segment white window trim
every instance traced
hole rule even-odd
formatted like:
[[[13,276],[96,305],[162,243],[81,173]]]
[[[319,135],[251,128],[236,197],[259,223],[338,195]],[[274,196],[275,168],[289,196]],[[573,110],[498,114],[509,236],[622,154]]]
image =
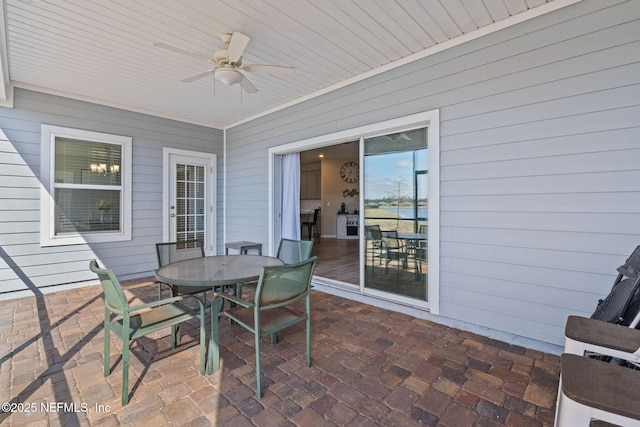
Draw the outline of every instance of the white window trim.
[[[400,131],[423,127],[427,127],[429,155],[429,236],[428,242],[429,260],[428,301],[424,304],[408,298],[396,297],[393,301],[423,309],[427,309],[433,314],[439,314],[440,310],[440,281],[439,246],[440,238],[439,234],[440,224],[440,136],[439,132],[440,122],[439,108],[427,111],[332,133],[293,142],[269,148],[268,153],[269,187],[269,248],[274,248],[275,241],[274,221],[278,214],[274,202],[274,183],[278,179],[275,175],[275,156],[338,144],[364,138],[368,138]],[[365,296],[375,294],[373,290],[364,290],[364,260],[360,259],[361,274],[360,293]],[[364,199],[361,198],[360,212],[364,212]],[[365,224],[361,223],[359,233],[362,237]],[[364,194],[362,185],[360,181],[360,194]],[[379,298],[385,298],[386,294],[381,294]],[[360,158],[360,164],[364,163]]]
[[[41,129],[41,214],[40,223],[41,227],[40,240],[41,246],[60,246],[93,243],[131,240],[132,231],[132,141],[130,137],[42,124]],[[76,139],[114,144],[120,144],[122,148],[122,167],[120,172],[122,179],[122,192],[121,210],[122,230],[111,233],[82,233],[59,236],[55,235],[54,215],[55,211],[54,184],[54,164],[55,158],[53,150],[56,137]]]

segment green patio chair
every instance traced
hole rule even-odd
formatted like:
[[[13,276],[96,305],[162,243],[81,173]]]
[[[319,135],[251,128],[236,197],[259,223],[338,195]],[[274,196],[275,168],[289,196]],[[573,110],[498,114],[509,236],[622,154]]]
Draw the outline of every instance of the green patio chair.
[[[408,260],[408,255],[405,242],[398,238],[398,231],[382,231],[382,257],[385,261],[385,274],[388,270],[388,266],[391,261],[396,261],[398,270],[401,268],[407,268]]]
[[[276,344],[276,332],[303,321],[306,322],[306,344],[307,366],[311,365],[311,321],[310,286],[317,259],[315,256],[299,263],[270,267],[264,267],[259,279],[253,303],[228,294],[215,293],[214,298],[212,318],[212,346],[209,353],[209,373],[219,369],[218,304],[214,302],[219,298],[226,299],[236,304],[236,307],[223,311],[221,314],[253,333],[255,337],[256,369],[257,382],[256,387],[258,397],[262,398],[260,347],[260,342],[263,337],[271,336],[271,345]],[[304,310],[290,309],[289,305],[304,298]]]
[[[383,250],[383,245],[382,241],[383,237],[382,232],[378,224],[373,225],[365,225],[366,242],[365,247],[365,264],[368,257],[367,253],[371,253],[371,258],[372,274],[375,267],[375,258],[378,258],[380,264]]]
[[[202,240],[187,240],[189,241],[174,242],[156,243],[156,249],[159,268],[171,263],[205,256],[204,248]],[[206,292],[211,291],[211,287],[181,287],[177,289],[168,284],[158,282],[158,299],[162,300],[162,286],[166,286],[170,288],[173,295],[194,294],[202,293],[203,301],[206,306]]]
[[[296,240],[281,238],[276,257],[280,259],[287,264],[299,263],[310,258],[314,242],[313,240]]]
[[[311,240],[298,240],[282,238],[280,241],[276,257],[281,260],[286,264],[292,264],[301,262],[310,258],[314,242]],[[257,284],[256,280],[251,282],[245,283],[240,285],[238,296],[242,298],[242,287],[248,287],[252,289],[256,289]]]
[[[194,295],[184,295],[136,306],[130,306],[118,279],[112,270],[99,267],[96,260],[91,260],[90,265],[90,270],[98,275],[103,289],[105,302],[104,329],[104,377],[108,376],[110,372],[110,345],[111,331],[123,341],[122,359],[123,367],[122,390],[122,406],[126,405],[129,399],[128,388],[129,346],[130,342],[146,335],[168,327],[172,327],[172,349],[179,345],[179,337],[177,325],[195,318],[199,319],[200,325],[200,372],[204,375],[205,367],[205,309],[201,300]],[[189,298],[194,299],[199,304],[199,310],[191,309],[180,302]]]

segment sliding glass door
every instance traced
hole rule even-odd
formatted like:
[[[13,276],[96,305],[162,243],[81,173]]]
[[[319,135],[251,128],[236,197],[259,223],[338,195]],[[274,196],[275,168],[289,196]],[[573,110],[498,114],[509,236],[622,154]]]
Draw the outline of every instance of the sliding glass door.
[[[328,292],[334,289],[368,300],[369,297],[429,311],[436,315],[439,311],[439,110],[431,110],[270,148],[269,180],[273,193],[269,200],[270,245],[275,248],[281,236],[281,211],[280,159],[283,154],[312,150],[316,159],[321,157],[320,164],[322,190],[320,202],[313,205],[322,205],[322,242],[314,244],[314,251],[320,258],[314,276],[314,286]],[[348,239],[338,239],[337,221],[341,203],[347,204],[346,208],[358,222],[357,237],[351,234]],[[341,168],[349,162],[359,163],[358,181],[345,185]],[[328,155],[325,151],[325,147],[341,147],[344,152]],[[349,149],[345,143],[357,140],[357,153]]]
[[[364,211],[362,215],[364,220],[364,286],[367,291],[390,293],[402,298],[424,301],[428,300],[427,288],[428,278],[428,252],[427,248],[428,234],[428,161],[427,128],[418,129],[364,139],[364,164],[363,173]]]

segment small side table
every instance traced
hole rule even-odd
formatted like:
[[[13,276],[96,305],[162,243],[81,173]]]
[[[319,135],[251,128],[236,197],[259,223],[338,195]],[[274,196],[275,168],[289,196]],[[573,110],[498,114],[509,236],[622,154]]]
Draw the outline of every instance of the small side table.
[[[229,249],[233,249],[239,251],[240,255],[241,254],[247,255],[248,250],[258,249],[258,255],[262,255],[262,243],[253,242],[247,241],[240,241],[238,242],[231,242],[225,243],[225,254],[228,255],[229,253]]]

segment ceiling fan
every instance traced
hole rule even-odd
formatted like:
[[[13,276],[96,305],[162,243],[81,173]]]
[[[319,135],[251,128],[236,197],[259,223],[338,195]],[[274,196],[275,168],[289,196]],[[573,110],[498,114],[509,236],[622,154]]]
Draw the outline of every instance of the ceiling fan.
[[[291,67],[255,64],[242,64],[242,55],[251,37],[236,31],[231,34],[225,33],[221,35],[221,39],[225,44],[227,48],[216,51],[213,58],[208,58],[200,54],[159,42],[154,44],[155,47],[166,49],[174,52],[204,60],[214,65],[214,68],[184,79],[181,81],[189,83],[213,74],[215,79],[227,85],[233,85],[239,83],[244,91],[248,93],[253,93],[257,92],[257,88],[253,85],[241,71],[249,73],[265,73],[277,75],[290,75],[295,74],[295,68]]]

